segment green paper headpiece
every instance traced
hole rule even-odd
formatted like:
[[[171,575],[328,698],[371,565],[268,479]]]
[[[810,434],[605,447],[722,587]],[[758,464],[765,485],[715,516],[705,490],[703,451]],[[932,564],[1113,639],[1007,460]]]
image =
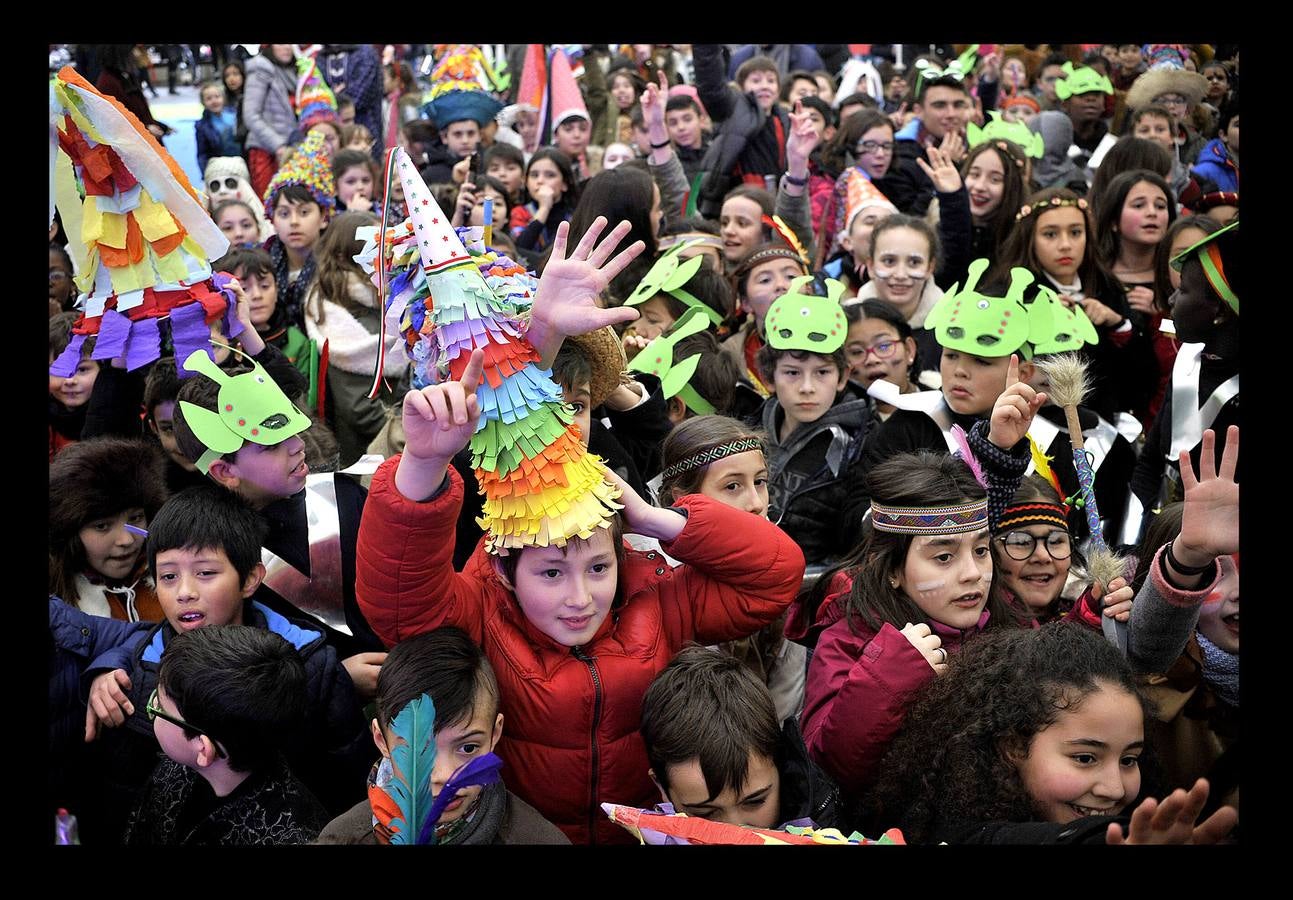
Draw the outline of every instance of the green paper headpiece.
[[[977,259],[970,264],[964,289],[955,283],[927,315],[925,327],[933,331],[939,344],[946,348],[990,358],[1003,357],[1019,351],[1024,358],[1032,356],[1028,343],[1046,340],[1051,320],[1049,307],[1041,307],[1036,303],[1025,305],[1023,299],[1025,290],[1035,279],[1029,270],[1019,267],[1011,269],[1011,284],[1005,297],[986,296],[976,290],[979,279],[989,266],[988,259]]]
[[[1205,275],[1214,291],[1230,306],[1235,313],[1239,314],[1239,298],[1230,285],[1224,271],[1224,266],[1219,250],[1214,244],[1222,235],[1232,231],[1237,232],[1240,221],[1236,220],[1184,250],[1170,261],[1171,267],[1179,272],[1189,257],[1197,255],[1203,267]]]
[[[1084,66],[1074,69],[1072,62],[1067,62],[1061,67],[1066,77],[1056,82],[1056,95],[1058,99],[1065,100],[1075,96],[1096,91],[1111,95],[1115,92],[1109,79],[1093,68]]]
[[[1046,335],[1033,342],[1033,352],[1037,355],[1066,352],[1079,349],[1085,344],[1095,345],[1100,338],[1096,329],[1080,306],[1066,307],[1059,299],[1055,291],[1045,286],[1041,286],[1029,307],[1030,320],[1035,320],[1040,328],[1044,328]]]
[[[270,447],[310,428],[310,419],[294,406],[261,365],[247,355],[228,347],[252,363],[252,371],[232,376],[219,367],[204,350],[195,350],[182,363],[187,370],[208,376],[219,385],[217,411],[208,410],[187,401],[179,402],[189,428],[207,450],[195,463],[200,472],[207,473],[211,464],[225,454],[235,452],[248,442]]]
[[[967,75],[972,72],[977,61],[978,57],[979,44],[971,44],[963,53],[959,55],[956,61],[960,71]]]
[[[683,289],[704,263],[703,255],[698,255],[686,260],[681,259],[681,252],[700,243],[700,240],[691,240],[674,246],[664,253],[655,263],[632,293],[625,301],[625,305],[635,306],[645,302],[660,293],[664,293],[677,299],[691,309],[700,309],[715,326],[722,323],[722,315]]]
[[[1009,122],[1002,119],[1000,110],[992,110],[989,114],[991,119],[982,129],[972,122],[967,125],[967,138],[971,149],[983,143],[997,139],[1009,141],[1019,146],[1027,156],[1038,159],[1044,155],[1044,141],[1041,134],[1034,134],[1024,122]]]
[[[849,326],[840,302],[845,289],[842,283],[833,279],[826,279],[827,297],[799,292],[813,283],[813,275],[803,275],[792,280],[786,293],[771,304],[765,318],[765,330],[769,345],[778,350],[802,350],[828,356],[844,344]]]
[[[700,414],[714,414],[716,410],[713,405],[702,397],[689,383],[701,360],[701,354],[697,353],[680,360],[675,359],[676,345],[686,337],[703,332],[709,327],[703,309],[693,307],[674,323],[667,335],[663,334],[654,339],[634,357],[627,367],[627,371],[638,371],[660,377],[664,399],[679,395],[689,408]]]

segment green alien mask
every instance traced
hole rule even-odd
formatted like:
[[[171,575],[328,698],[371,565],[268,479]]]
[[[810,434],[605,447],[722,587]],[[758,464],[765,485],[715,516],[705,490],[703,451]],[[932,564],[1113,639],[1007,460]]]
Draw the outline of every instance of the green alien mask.
[[[1036,320],[1046,333],[1041,339],[1033,341],[1033,350],[1036,355],[1059,353],[1078,349],[1085,344],[1096,344],[1100,338],[1096,329],[1080,306],[1069,308],[1064,305],[1053,290],[1042,285],[1030,306],[1030,318]]]
[[[1024,290],[1035,281],[1033,274],[1026,269],[1018,267],[1011,270],[1011,285],[1005,297],[985,296],[976,290],[980,278],[990,265],[988,259],[977,259],[970,264],[965,286],[954,285],[934,307],[926,318],[925,327],[933,331],[939,344],[946,348],[986,357],[1003,357],[1018,351],[1026,358],[1031,354],[1027,343],[1046,339],[1050,322],[1049,307],[1038,308],[1036,303],[1025,306],[1023,300]]]
[[[722,322],[722,315],[683,289],[704,263],[702,254],[683,261],[680,253],[700,242],[693,240],[673,246],[659,258],[625,302],[626,306],[635,306],[643,303],[662,292],[677,299],[688,307],[702,311],[716,327]]]
[[[1041,135],[1032,133],[1024,122],[1008,122],[1002,119],[1000,111],[993,109],[990,113],[991,120],[982,129],[972,122],[967,125],[967,137],[971,149],[985,142],[998,139],[1010,141],[1018,145],[1027,156],[1037,159],[1043,158],[1044,150],[1044,142]]]
[[[1056,82],[1056,97],[1061,100],[1066,100],[1074,96],[1092,92],[1100,92],[1112,95],[1114,91],[1110,80],[1093,68],[1083,66],[1075,69],[1071,62],[1067,62],[1061,67],[1066,77]]]
[[[657,337],[641,350],[627,366],[628,371],[636,371],[654,375],[661,379],[662,391],[665,399],[678,396],[687,404],[688,408],[699,414],[714,414],[716,410],[713,405],[702,397],[689,383],[696,370],[701,359],[701,354],[697,353],[680,360],[676,360],[676,346],[683,339],[706,330],[709,324],[702,309],[692,308],[676,321],[668,332]]]
[[[801,350],[825,355],[829,355],[842,346],[847,336],[848,326],[840,301],[845,288],[842,283],[833,279],[826,279],[827,297],[800,292],[814,281],[810,274],[793,279],[786,293],[771,304],[764,321],[768,344],[778,350]]]
[[[310,428],[310,419],[294,406],[261,365],[244,354],[238,353],[252,363],[253,370],[233,376],[224,371],[202,350],[197,350],[184,360],[184,368],[207,376],[219,384],[217,411],[208,410],[187,401],[179,403],[189,427],[207,449],[195,464],[204,473],[224,454],[236,452],[248,441],[264,446],[273,446]]]

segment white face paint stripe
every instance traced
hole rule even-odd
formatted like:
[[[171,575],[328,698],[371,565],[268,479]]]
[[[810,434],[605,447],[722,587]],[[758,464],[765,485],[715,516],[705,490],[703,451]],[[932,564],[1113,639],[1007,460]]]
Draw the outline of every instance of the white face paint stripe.
[[[922,592],[930,592],[944,588],[947,583],[943,580],[920,583],[915,584],[916,590]]]

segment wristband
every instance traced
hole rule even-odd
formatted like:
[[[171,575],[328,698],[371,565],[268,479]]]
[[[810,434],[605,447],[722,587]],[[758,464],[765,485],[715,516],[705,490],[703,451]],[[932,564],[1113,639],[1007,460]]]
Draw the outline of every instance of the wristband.
[[[670,145],[671,141],[668,139],[661,143],[657,143],[651,142],[649,146],[653,149],[662,149]]]
[[[1172,552],[1173,546],[1173,541],[1169,541],[1165,546],[1164,552],[1166,559],[1176,572],[1184,576],[1195,576],[1209,570],[1215,565],[1215,560],[1210,560],[1206,565],[1195,567],[1187,566],[1179,562]]]
[[[793,177],[787,172],[782,176],[786,182],[797,187],[803,187],[807,185],[809,179],[806,177],[801,179]]]

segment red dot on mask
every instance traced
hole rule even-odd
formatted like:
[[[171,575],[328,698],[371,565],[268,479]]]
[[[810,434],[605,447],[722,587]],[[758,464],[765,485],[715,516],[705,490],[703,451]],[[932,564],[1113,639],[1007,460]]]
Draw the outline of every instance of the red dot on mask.
[[[257,436],[259,434],[259,430],[257,428],[253,428],[251,431],[251,435],[253,436]]]
[[[225,406],[226,411],[232,411],[233,409],[233,405],[231,404],[226,404],[226,408]]]

